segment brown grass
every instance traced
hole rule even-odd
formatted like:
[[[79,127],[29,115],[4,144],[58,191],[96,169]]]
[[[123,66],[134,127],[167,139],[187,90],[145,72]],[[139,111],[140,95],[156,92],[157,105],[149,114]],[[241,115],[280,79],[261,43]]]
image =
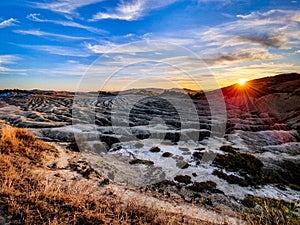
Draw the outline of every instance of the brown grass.
[[[84,180],[78,181],[70,181],[63,184],[53,181],[49,181],[45,174],[37,173],[43,166],[43,158],[48,154],[55,152],[54,148],[46,143],[36,139],[24,129],[18,129],[7,126],[0,131],[0,212],[11,225],[44,225],[72,224],[76,225],[93,224],[207,224],[198,221],[194,222],[179,215],[175,215],[161,211],[157,209],[148,207],[133,200],[129,202],[123,202],[115,196],[110,194],[102,195],[96,193],[95,187],[87,186]]]
[[[1,129],[0,136],[0,154],[6,154],[10,155],[12,154],[19,157],[24,157],[37,163],[41,162],[45,152],[56,151],[53,147],[42,141],[35,139],[34,135],[27,132],[27,130],[20,128],[14,128],[10,126],[5,126]]]
[[[249,225],[298,225],[300,220],[299,216],[295,214],[296,207],[295,203],[291,203],[280,200],[273,199],[269,198],[265,198],[253,197],[251,201],[255,202],[259,206],[253,209],[249,209],[244,218],[248,221]]]

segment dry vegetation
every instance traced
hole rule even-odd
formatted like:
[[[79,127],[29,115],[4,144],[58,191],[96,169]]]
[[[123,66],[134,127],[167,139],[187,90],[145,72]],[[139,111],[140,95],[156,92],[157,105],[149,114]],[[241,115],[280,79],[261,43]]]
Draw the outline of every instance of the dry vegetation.
[[[11,225],[16,224],[24,225],[45,224],[51,225],[62,224],[170,224],[193,224],[192,222],[187,220],[178,215],[174,215],[141,205],[134,201],[125,203],[113,195],[98,195],[93,191],[93,187],[88,187],[81,182],[77,181],[71,181],[64,185],[47,180],[45,174],[36,171],[41,171],[45,169],[43,163],[45,156],[51,154],[55,154],[55,148],[37,139],[25,130],[7,126],[2,128],[0,135],[0,215],[4,217]],[[195,224],[207,224],[197,222]]]
[[[251,204],[256,204],[259,206],[252,209],[248,210],[247,214],[245,214],[245,218],[250,225],[263,225],[261,224],[268,225],[296,225],[300,224],[300,220],[299,215],[296,214],[296,203],[290,203],[279,200],[268,198],[251,197],[246,201]]]

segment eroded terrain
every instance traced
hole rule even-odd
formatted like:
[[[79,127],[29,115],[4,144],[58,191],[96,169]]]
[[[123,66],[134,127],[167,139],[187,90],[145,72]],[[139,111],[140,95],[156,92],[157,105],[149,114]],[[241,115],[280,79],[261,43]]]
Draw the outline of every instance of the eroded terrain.
[[[264,196],[296,202],[300,200],[300,137],[299,133],[300,121],[300,79],[298,74],[290,74],[250,81],[245,88],[235,85],[222,89],[226,110],[216,112],[204,94],[194,95],[174,92],[120,93],[110,94],[31,91],[1,91],[0,96],[0,121],[14,126],[27,128],[38,137],[44,140],[56,143],[73,151],[80,151],[88,162],[101,174],[114,181],[141,187],[141,191],[155,191],[160,195],[171,198],[181,198],[185,201],[204,204],[221,208],[239,209],[244,198],[250,195],[257,196]]]

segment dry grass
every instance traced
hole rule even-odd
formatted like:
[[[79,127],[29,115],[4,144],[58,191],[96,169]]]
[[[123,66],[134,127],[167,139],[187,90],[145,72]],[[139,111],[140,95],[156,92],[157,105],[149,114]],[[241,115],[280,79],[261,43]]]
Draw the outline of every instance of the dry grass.
[[[53,147],[42,141],[35,139],[34,135],[27,132],[27,130],[20,128],[14,128],[10,126],[5,126],[1,129],[0,138],[0,154],[6,154],[10,155],[12,154],[19,157],[24,157],[37,163],[40,163],[43,157],[45,152],[56,151]]]
[[[157,209],[144,206],[135,201],[125,203],[113,195],[109,194],[105,195],[100,195],[91,187],[85,185],[84,181],[71,181],[63,185],[58,182],[47,180],[45,175],[41,173],[37,174],[38,169],[43,168],[43,157],[51,152],[56,152],[53,147],[37,139],[32,135],[23,129],[18,129],[7,126],[0,131],[0,213],[9,221],[11,225],[42,225],[75,224],[73,225],[96,224],[208,224],[197,222],[193,223],[186,218],[157,210]]]
[[[256,197],[252,200],[257,203],[259,207],[248,211],[245,215],[245,219],[247,220],[250,225],[298,225],[300,222],[300,218],[295,213],[296,207],[296,203],[291,203],[285,202],[281,200],[277,200],[269,198],[262,198]]]

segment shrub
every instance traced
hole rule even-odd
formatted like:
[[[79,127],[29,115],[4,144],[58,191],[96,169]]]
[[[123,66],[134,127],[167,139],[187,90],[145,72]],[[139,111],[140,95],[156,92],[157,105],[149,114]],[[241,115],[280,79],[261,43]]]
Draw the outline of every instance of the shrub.
[[[296,208],[295,204],[286,202],[285,201],[268,198],[253,197],[252,200],[256,202],[259,206],[258,211],[256,208],[250,209],[246,212],[244,216],[247,221],[250,225],[298,225],[300,218],[294,213]]]

